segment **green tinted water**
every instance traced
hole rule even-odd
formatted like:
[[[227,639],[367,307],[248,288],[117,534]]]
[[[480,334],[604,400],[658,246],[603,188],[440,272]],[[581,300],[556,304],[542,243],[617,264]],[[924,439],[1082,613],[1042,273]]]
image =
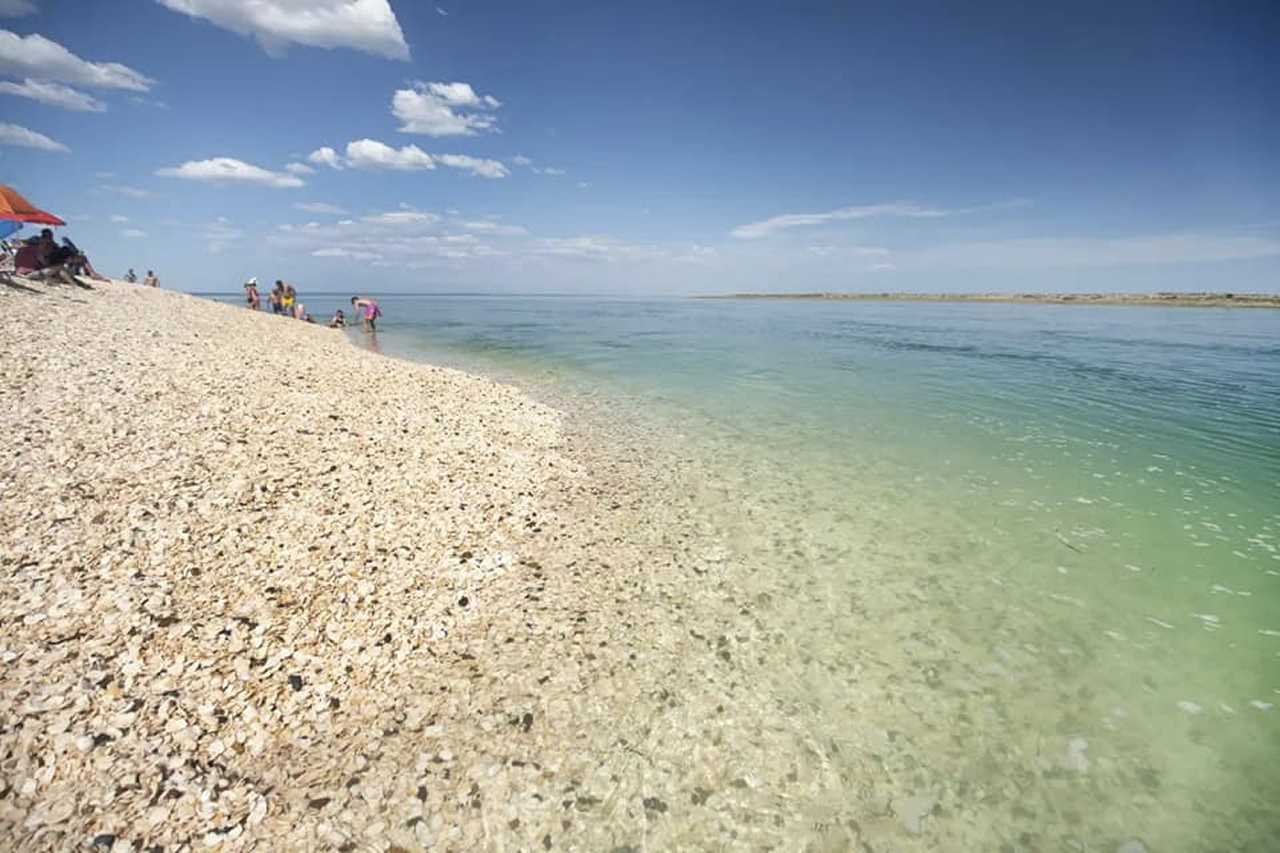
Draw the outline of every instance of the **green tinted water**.
[[[772,686],[824,746],[824,763],[846,760],[850,800],[871,754],[891,791],[936,802],[951,835],[903,838],[962,849],[1109,849],[1136,837],[1153,849],[1269,849],[1280,828],[1280,465],[1280,312],[1043,306],[617,301],[561,298],[389,297],[378,344],[384,352],[484,371],[593,405],[617,423],[654,423],[706,467],[695,510],[752,570],[739,581],[758,597],[779,645]]]

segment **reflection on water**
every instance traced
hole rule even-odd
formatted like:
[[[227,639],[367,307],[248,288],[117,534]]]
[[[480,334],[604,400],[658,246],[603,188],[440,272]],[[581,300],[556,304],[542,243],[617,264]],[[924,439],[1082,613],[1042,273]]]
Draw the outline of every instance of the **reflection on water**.
[[[694,504],[702,522],[750,568],[738,580],[777,639],[770,689],[805,725],[854,798],[860,778],[873,771],[890,790],[949,815],[958,849],[995,849],[1012,838],[1024,849],[1108,849],[1139,836],[1152,849],[1268,849],[1280,827],[1280,564],[1280,312],[1066,306],[625,301],[560,298],[387,297],[383,343],[387,353],[479,370],[596,407],[616,422],[653,424],[707,471]]]

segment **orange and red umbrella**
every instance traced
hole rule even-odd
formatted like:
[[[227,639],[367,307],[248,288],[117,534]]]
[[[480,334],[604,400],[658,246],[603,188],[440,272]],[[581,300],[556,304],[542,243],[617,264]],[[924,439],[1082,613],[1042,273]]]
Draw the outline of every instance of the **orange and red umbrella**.
[[[0,220],[4,220],[25,223],[59,226],[66,224],[63,220],[45,211],[36,208],[21,195],[10,187],[0,184]]]

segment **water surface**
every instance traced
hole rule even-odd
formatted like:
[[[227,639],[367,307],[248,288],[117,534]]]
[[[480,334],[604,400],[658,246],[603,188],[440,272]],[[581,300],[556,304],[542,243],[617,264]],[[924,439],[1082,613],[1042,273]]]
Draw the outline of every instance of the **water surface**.
[[[900,790],[935,798],[968,827],[967,843],[1093,850],[1139,837],[1153,849],[1268,849],[1280,826],[1280,484],[1280,311],[964,304],[631,300],[555,297],[387,297],[376,346],[384,353],[488,373],[564,399],[608,422],[651,424],[706,466],[694,510],[752,571],[741,583],[755,586],[779,648],[771,688],[835,754],[874,755]],[[850,780],[866,766],[850,758]]]

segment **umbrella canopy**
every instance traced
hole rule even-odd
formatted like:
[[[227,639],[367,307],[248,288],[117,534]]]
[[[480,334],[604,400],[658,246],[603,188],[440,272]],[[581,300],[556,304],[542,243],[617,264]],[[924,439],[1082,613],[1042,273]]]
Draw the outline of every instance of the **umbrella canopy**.
[[[22,196],[10,187],[0,185],[0,220],[5,220],[28,223],[61,226],[66,224],[63,220],[51,214],[34,207]]]

